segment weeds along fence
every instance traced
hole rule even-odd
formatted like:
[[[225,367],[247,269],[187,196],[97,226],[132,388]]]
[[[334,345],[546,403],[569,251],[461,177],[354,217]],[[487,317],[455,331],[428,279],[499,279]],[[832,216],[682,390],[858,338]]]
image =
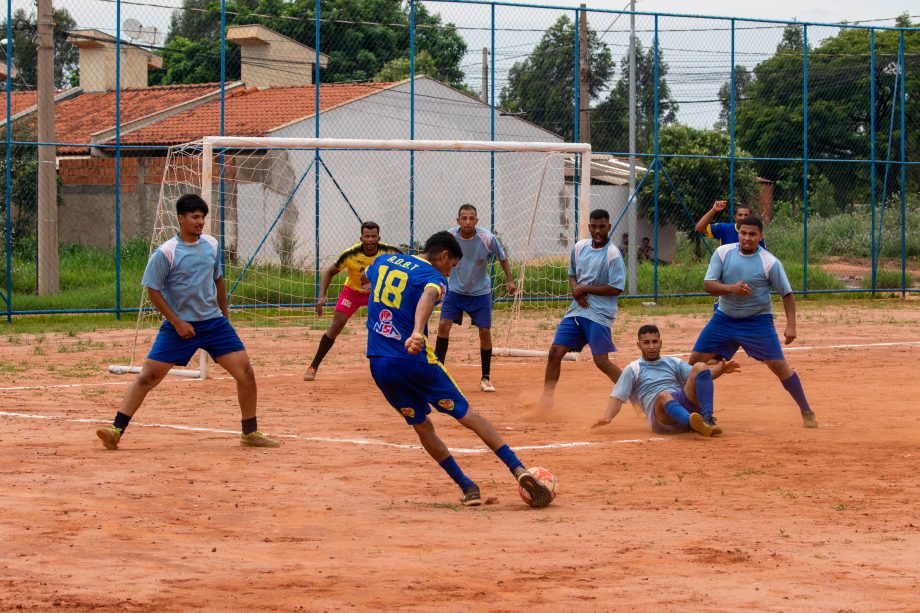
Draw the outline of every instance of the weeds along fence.
[[[612,213],[613,239],[631,263],[627,296],[655,299],[701,294],[703,273],[717,241],[693,229],[717,199],[729,203],[711,222],[726,223],[741,206],[766,219],[767,248],[779,255],[798,293],[916,292],[920,263],[920,35],[916,14],[864,23],[825,24],[464,0],[391,2],[307,0],[268,5],[254,1],[163,0],[155,4],[121,0],[53,0],[53,86],[40,91],[36,40],[42,38],[34,2],[8,0],[4,14],[5,109],[0,307],[9,322],[16,315],[56,312],[135,313],[169,147],[211,135],[399,139],[589,142],[593,148],[591,203]],[[319,215],[326,193],[316,189],[313,206],[295,213],[312,224],[305,236],[280,237],[303,244],[320,239],[345,248],[358,240],[357,218],[373,219],[393,183],[408,184],[409,215],[387,220],[381,235],[411,250],[426,237],[416,235],[415,212],[432,204],[413,199],[419,177],[411,155],[383,181],[371,177],[352,213]],[[559,258],[526,263],[566,295],[564,261],[568,246],[587,230],[578,189],[559,195]],[[279,294],[300,283],[308,307],[322,272],[338,255],[318,248]],[[492,189],[478,201],[480,223],[502,236],[503,199]],[[486,165],[475,194],[496,184],[496,167]],[[462,186],[444,192],[445,211],[464,198]],[[222,242],[229,263],[233,246]],[[573,185],[582,170],[573,163]]]

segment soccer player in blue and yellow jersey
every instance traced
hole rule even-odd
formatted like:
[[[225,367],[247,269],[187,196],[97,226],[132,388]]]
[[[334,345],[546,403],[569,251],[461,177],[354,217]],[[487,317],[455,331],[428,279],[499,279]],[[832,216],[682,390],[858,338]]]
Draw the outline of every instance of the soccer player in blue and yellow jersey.
[[[281,444],[258,431],[256,414],[257,394],[255,375],[244,346],[230,323],[222,264],[216,239],[203,233],[208,207],[202,198],[193,194],[185,194],[176,201],[179,233],[158,247],[151,255],[142,280],[152,304],[165,318],[139,375],[128,390],[110,427],[99,428],[96,433],[107,450],[115,450],[128,424],[150,390],[158,385],[174,365],[186,365],[198,349],[203,349],[236,380],[238,398],[242,416],[241,445],[260,447],[276,447]]]
[[[727,201],[720,200],[714,202],[712,208],[696,223],[695,230],[709,238],[719,240],[721,245],[725,245],[739,242],[738,226],[741,221],[752,214],[751,208],[744,206],[738,206],[735,210],[733,223],[710,223],[714,217],[727,208]],[[765,242],[761,239],[760,246],[766,248]]]
[[[397,247],[380,242],[380,229],[377,223],[370,221],[364,221],[361,226],[360,242],[351,246],[343,252],[336,261],[323,272],[320,287],[320,292],[315,309],[318,317],[322,316],[329,286],[333,277],[343,270],[347,270],[347,277],[335,305],[332,321],[322,337],[312,362],[303,375],[304,381],[314,381],[320,364],[349,320],[358,309],[368,304],[369,288],[363,286],[361,273],[381,254],[402,253]]]
[[[453,273],[448,292],[442,303],[437,335],[435,353],[441,363],[445,363],[451,327],[454,323],[461,324],[464,312],[469,314],[472,325],[479,329],[482,376],[479,388],[485,392],[494,392],[495,388],[491,382],[490,369],[492,353],[492,289],[488,269],[491,256],[498,260],[505,275],[507,292],[512,296],[516,289],[510,265],[499,241],[489,230],[478,226],[477,208],[470,204],[464,204],[459,208],[457,221],[459,225],[449,230],[457,239],[464,254]]]
[[[791,344],[796,337],[796,313],[794,295],[782,265],[778,259],[759,245],[763,237],[763,225],[760,219],[750,216],[739,223],[739,243],[723,245],[714,252],[704,280],[704,291],[719,298],[716,311],[697,339],[689,360],[690,364],[708,361],[717,355],[730,359],[741,346],[750,357],[763,362],[776,375],[799,406],[805,428],[817,427],[817,419],[810,407],[798,376],[786,362],[774,322],[770,292],[771,288],[781,294],[786,317],[785,344]]]
[[[604,416],[591,426],[596,427],[608,425],[618,413],[625,402],[630,401],[642,410],[652,431],[659,434],[667,434],[694,431],[704,436],[715,436],[722,433],[721,428],[714,425],[713,414],[714,392],[713,380],[724,374],[735,372],[740,368],[736,362],[723,360],[717,364],[710,365],[700,362],[692,365],[674,356],[661,356],[662,343],[659,329],[655,325],[647,324],[639,328],[637,345],[641,353],[641,358],[632,362],[625,367],[611,394]]]
[[[552,499],[551,492],[531,475],[488,420],[470,408],[466,399],[435,355],[428,341],[427,322],[435,306],[443,297],[447,289],[447,277],[463,255],[457,240],[450,232],[443,231],[430,236],[419,256],[395,255],[379,257],[364,273],[372,288],[368,309],[368,342],[367,353],[373,378],[386,399],[415,430],[424,448],[460,487],[462,505],[475,506],[481,504],[480,489],[462,471],[446,446],[436,433],[429,415],[432,407],[453,417],[476,434],[505,464],[534,501],[534,506],[547,506]]]
[[[611,329],[617,310],[617,297],[625,287],[625,267],[619,249],[608,239],[611,228],[608,211],[597,209],[590,213],[588,229],[591,237],[577,242],[571,251],[568,278],[574,299],[557,328],[550,350],[545,373],[543,394],[540,403],[545,409],[552,406],[555,387],[559,379],[562,359],[568,351],[581,351],[586,344],[590,347],[595,365],[615,384],[620,375],[620,369],[609,360],[608,354],[617,350],[612,342]]]

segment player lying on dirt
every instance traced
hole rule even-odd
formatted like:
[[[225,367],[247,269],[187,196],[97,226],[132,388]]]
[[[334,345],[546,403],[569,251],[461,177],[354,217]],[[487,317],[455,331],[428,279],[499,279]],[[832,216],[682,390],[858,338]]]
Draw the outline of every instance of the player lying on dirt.
[[[647,324],[639,328],[637,345],[642,354],[641,358],[630,363],[623,371],[611,394],[604,416],[591,426],[598,427],[609,424],[618,413],[625,402],[629,399],[645,413],[650,429],[655,433],[668,434],[694,431],[705,437],[720,435],[722,431],[715,423],[713,412],[714,379],[722,375],[738,371],[740,366],[734,361],[724,361],[711,365],[700,362],[692,366],[688,363],[675,357],[661,355],[662,342],[659,330],[655,325]]]

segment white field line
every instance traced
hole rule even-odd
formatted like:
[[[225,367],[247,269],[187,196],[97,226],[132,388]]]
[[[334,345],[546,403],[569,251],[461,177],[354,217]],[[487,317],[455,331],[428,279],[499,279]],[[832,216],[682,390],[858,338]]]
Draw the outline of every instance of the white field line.
[[[833,349],[844,349],[877,348],[920,345],[920,341],[904,341],[900,342],[888,342],[853,344],[843,344],[793,347],[783,346],[784,352],[797,351],[807,351]],[[105,386],[122,386],[132,384],[133,378],[122,381],[109,381],[66,384],[21,386],[0,387],[0,392],[9,391],[42,390]],[[182,383],[191,382],[200,382],[204,380],[175,377],[168,377],[160,384],[173,381]],[[259,379],[291,376],[288,374],[278,374],[257,375]],[[207,380],[215,381],[228,380],[232,377],[213,377]],[[689,352],[685,353],[665,354],[675,357],[690,356]]]
[[[346,445],[369,446],[378,446],[411,450],[423,450],[422,446],[418,445],[394,443],[375,439],[304,436],[296,434],[271,434],[279,438],[298,440],[310,442]],[[571,442],[515,446],[519,450],[532,450],[580,448],[613,444],[637,444],[645,442],[662,442],[666,440],[662,438],[652,438],[648,439],[629,439],[600,442],[585,442],[581,441]],[[110,423],[104,420],[81,418],[66,418],[59,416],[0,411],[0,417],[76,423],[84,424],[88,423],[105,424]],[[134,423],[134,427],[159,428],[192,432],[202,432],[219,434],[238,435],[240,431],[232,430],[169,424],[154,424]],[[451,448],[452,453],[467,454],[480,454],[489,451],[484,448]]]

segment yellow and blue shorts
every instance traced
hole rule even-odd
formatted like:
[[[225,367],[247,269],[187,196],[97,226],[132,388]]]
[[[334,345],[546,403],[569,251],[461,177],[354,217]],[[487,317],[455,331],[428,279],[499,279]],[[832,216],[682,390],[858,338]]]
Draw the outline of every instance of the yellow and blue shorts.
[[[375,382],[390,405],[400,413],[409,425],[415,425],[423,423],[433,407],[438,411],[452,416],[457,419],[462,419],[467,413],[469,406],[460,389],[440,363],[433,364],[419,360],[374,356],[370,356],[370,369]]]

